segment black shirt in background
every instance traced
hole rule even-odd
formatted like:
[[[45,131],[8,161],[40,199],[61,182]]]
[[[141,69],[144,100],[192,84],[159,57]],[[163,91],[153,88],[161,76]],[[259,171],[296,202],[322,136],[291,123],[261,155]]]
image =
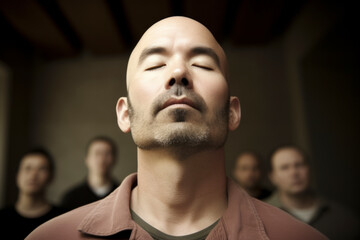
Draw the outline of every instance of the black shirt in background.
[[[10,206],[0,210],[0,221],[2,226],[1,229],[1,235],[6,237],[7,239],[18,240],[22,240],[36,228],[43,223],[65,212],[65,210],[56,206],[52,206],[50,210],[47,213],[40,217],[31,218],[25,217],[19,214],[16,210],[14,206]]]
[[[119,186],[119,184],[115,182],[112,183],[111,190],[104,196],[100,197],[94,193],[92,189],[90,187],[87,181],[86,180],[81,183],[80,184],[75,186],[68,191],[64,196],[62,200],[61,206],[67,209],[67,210],[71,210],[76,208],[99,200],[107,196]]]
[[[271,195],[272,192],[269,190],[265,188],[262,188],[258,195],[254,197],[260,200],[263,200],[267,198]]]

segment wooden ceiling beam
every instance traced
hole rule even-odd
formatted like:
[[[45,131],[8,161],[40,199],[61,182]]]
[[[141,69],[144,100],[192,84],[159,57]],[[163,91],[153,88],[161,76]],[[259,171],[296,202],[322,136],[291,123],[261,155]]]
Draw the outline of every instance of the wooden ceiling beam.
[[[123,0],[123,3],[132,34],[133,34],[133,39],[137,42],[146,30],[152,25],[156,22],[162,19],[171,15],[171,5],[169,0],[146,1],[140,0]]]
[[[273,36],[273,27],[274,23],[278,20],[283,10],[284,0],[272,0],[274,1],[262,0],[257,1],[249,0],[243,0],[240,5],[235,22],[233,29],[232,35],[232,39],[235,44],[260,44],[265,43],[270,40]]]
[[[0,11],[7,20],[15,29],[38,49],[41,53],[47,57],[60,57],[73,55],[75,51],[51,18],[36,0],[13,0],[11,1],[0,1]]]
[[[68,20],[82,42],[86,50],[88,50],[94,54],[115,54],[123,52],[126,48],[124,41],[120,33],[112,14],[106,1],[102,0],[57,0],[58,4],[64,15]]]
[[[225,17],[226,7],[226,1],[212,0],[199,0],[195,1],[191,0],[184,0],[184,15],[194,19],[200,22],[206,26],[213,34],[218,41],[223,40],[223,26]]]

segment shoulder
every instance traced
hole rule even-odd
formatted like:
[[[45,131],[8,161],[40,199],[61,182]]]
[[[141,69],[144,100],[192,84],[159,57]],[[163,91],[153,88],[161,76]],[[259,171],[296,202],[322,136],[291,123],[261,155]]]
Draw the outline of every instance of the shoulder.
[[[360,235],[360,229],[359,231],[360,224],[358,216],[356,215],[349,209],[345,206],[341,205],[338,203],[326,200],[324,200],[322,205],[318,214],[316,218],[313,218],[312,225],[321,231],[329,235],[329,237],[335,238],[334,236],[341,234],[341,238],[346,239],[358,239]]]
[[[81,222],[84,218],[97,204],[96,202],[78,208],[63,214],[52,219],[48,221],[41,225],[37,228],[26,238],[27,240],[32,239],[36,240],[48,239],[51,235],[53,240],[60,239],[81,239],[81,233],[77,229]],[[58,230],[61,229],[61,231]]]
[[[68,209],[54,205],[52,205],[52,207],[50,211],[49,212],[50,215],[54,216],[54,217],[62,214],[68,211]]]
[[[86,181],[81,181],[83,182],[78,183],[75,185],[69,188],[67,192],[66,193],[66,194],[70,194],[83,190],[88,188],[88,185]]]
[[[256,199],[253,199],[253,202],[261,220],[262,220],[265,230],[268,235],[270,239],[277,239],[281,240],[289,239],[298,240],[296,239],[318,240],[327,239],[323,234],[306,224],[294,218],[284,211],[276,207],[275,207]]]
[[[78,199],[83,199],[85,195],[86,196],[89,195],[90,189],[88,186],[86,181],[84,181],[75,185],[65,192],[62,199],[62,205],[68,208],[72,209],[74,208],[73,204],[74,200],[76,202],[80,200]]]
[[[347,207],[336,202],[327,200],[324,205],[326,209],[326,206],[329,213],[330,214],[334,216],[338,219],[343,219],[350,220],[355,222],[359,222],[358,216],[357,216],[349,209]]]
[[[6,207],[5,207],[1,209],[0,210],[0,218],[5,219],[10,217],[11,216],[17,215],[17,213],[14,206],[8,206]]]
[[[6,213],[13,212],[15,210],[14,206],[7,206],[5,207],[0,209],[0,212],[1,214]]]

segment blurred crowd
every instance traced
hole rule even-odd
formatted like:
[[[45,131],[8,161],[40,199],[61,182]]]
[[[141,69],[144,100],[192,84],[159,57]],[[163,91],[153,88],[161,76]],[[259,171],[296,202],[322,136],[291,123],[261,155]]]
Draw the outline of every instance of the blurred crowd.
[[[316,190],[313,183],[312,174],[307,154],[302,150],[295,146],[281,146],[273,151],[267,162],[267,167],[268,173],[264,174],[263,160],[257,153],[250,151],[244,152],[239,155],[236,160],[233,172],[233,178],[249,195],[281,209],[285,211],[299,220],[310,225],[324,234],[331,239],[360,239],[359,222],[358,218],[348,209],[338,203],[334,202],[319,194]],[[262,184],[267,177],[271,184],[271,191]]]
[[[76,208],[101,199],[110,194],[119,184],[111,175],[111,171],[116,161],[116,155],[117,151],[116,146],[113,140],[105,136],[96,136],[87,143],[84,162],[87,169],[87,174],[85,179],[81,182],[76,184],[64,193],[60,206],[56,206],[47,199],[46,192],[54,176],[55,167],[53,158],[49,151],[43,148],[34,148],[23,154],[19,164],[16,179],[16,184],[18,188],[18,197],[15,203],[0,210],[0,221],[5,224],[3,230],[4,236],[8,236],[12,239],[24,239],[30,232],[43,223],[61,214]],[[17,226],[17,230],[13,232],[13,226]]]
[[[318,194],[313,184],[312,173],[307,154],[297,146],[281,146],[273,151],[269,159],[264,159],[256,151],[247,151],[240,153],[237,157],[233,168],[232,177],[242,189],[251,196],[281,209],[299,220],[312,226],[327,236],[331,239],[359,239],[359,219],[349,209]],[[15,203],[0,210],[0,221],[5,223],[4,234],[12,239],[23,239],[35,228],[45,222],[63,213],[101,199],[105,197],[118,187],[119,183],[112,177],[111,173],[117,157],[117,149],[113,140],[105,136],[96,136],[87,143],[84,163],[87,169],[86,178],[81,182],[75,184],[63,194],[60,206],[56,206],[47,199],[46,191],[54,177],[55,167],[55,162],[51,154],[45,148],[34,148],[23,154],[19,164],[16,179],[16,184],[19,190],[18,197]],[[18,226],[14,232],[10,226]]]

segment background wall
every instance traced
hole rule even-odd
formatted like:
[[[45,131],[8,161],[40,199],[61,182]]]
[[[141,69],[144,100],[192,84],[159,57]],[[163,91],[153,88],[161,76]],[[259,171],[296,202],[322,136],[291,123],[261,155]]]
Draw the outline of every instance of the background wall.
[[[230,176],[235,158],[241,151],[249,149],[257,151],[266,158],[275,147],[282,144],[295,143],[310,153],[318,188],[322,194],[347,205],[359,214],[359,187],[354,183],[358,180],[359,162],[357,150],[359,127],[358,67],[357,41],[354,40],[355,30],[353,21],[345,17],[350,15],[333,5],[311,1],[304,6],[283,35],[266,44],[236,47],[229,41],[222,42],[227,53],[230,66],[230,78],[231,94],[239,97],[242,109],[242,119],[239,129],[231,133],[226,146],[227,158],[226,169]],[[15,72],[9,92],[12,100],[9,104],[8,145],[6,172],[6,195],[1,197],[10,204],[16,197],[16,188],[14,184],[14,176],[19,158],[23,149],[35,145],[45,145],[56,157],[57,175],[49,191],[49,198],[57,204],[66,189],[86,176],[86,171],[83,162],[85,146],[90,137],[100,134],[108,135],[116,141],[120,152],[114,175],[120,181],[129,173],[136,171],[136,148],[132,141],[130,134],[123,134],[116,124],[115,105],[118,97],[126,95],[125,78],[128,53],[105,57],[96,57],[84,52],[80,57],[45,61],[37,58],[33,59],[22,58],[19,64],[10,64],[10,68]]]
[[[1,182],[0,189],[0,196],[5,196],[5,187],[6,165],[6,155],[5,155],[7,144],[6,145],[7,127],[7,123],[8,101],[8,95],[7,91],[10,74],[8,67],[0,61],[0,184]],[[0,200],[0,205],[2,205],[4,200],[2,197]]]

